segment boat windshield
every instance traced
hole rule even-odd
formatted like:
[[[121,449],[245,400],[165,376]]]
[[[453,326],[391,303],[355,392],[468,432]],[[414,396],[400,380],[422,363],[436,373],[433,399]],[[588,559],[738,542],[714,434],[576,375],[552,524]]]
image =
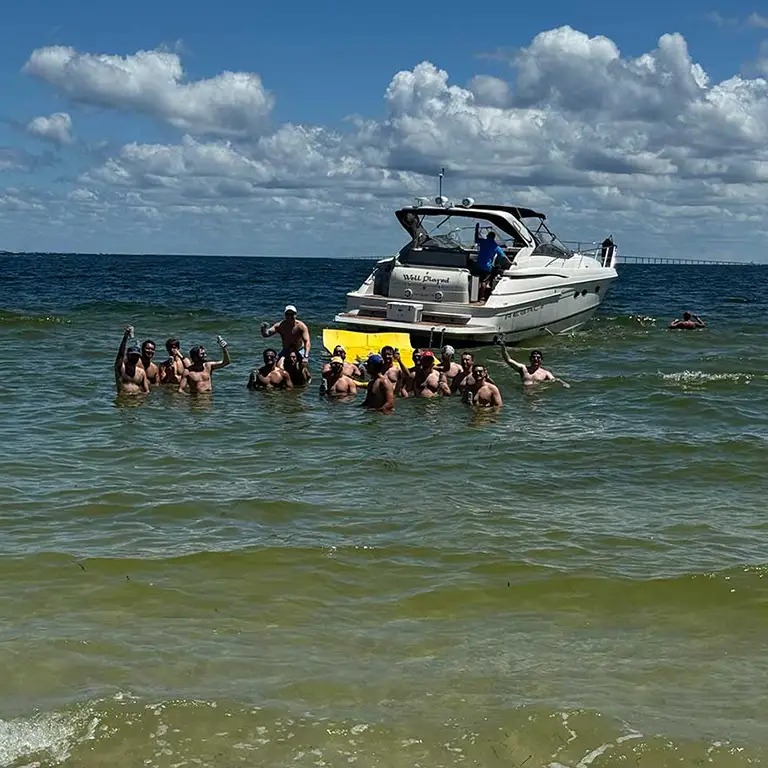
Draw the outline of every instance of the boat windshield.
[[[475,235],[475,224],[479,222],[481,237],[485,237],[489,231],[494,231],[497,242],[503,247],[510,247],[515,245],[515,239],[494,226],[489,221],[482,219],[469,219],[465,217],[450,217],[424,216],[421,223],[427,234],[426,239],[422,236],[416,246],[427,249],[433,248],[455,250],[462,250],[468,252],[476,250],[474,239]]]
[[[570,258],[575,253],[563,243],[545,224],[544,220],[540,220],[536,228],[530,227],[531,233],[536,243],[536,247],[531,255],[536,255],[547,256],[553,258]],[[529,218],[526,223],[530,221]]]

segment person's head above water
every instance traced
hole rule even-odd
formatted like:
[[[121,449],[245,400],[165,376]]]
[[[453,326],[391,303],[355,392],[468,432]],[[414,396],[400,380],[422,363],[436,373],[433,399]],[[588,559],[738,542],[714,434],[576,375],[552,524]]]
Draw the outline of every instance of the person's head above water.
[[[472,353],[466,352],[461,354],[461,365],[464,370],[468,372],[471,370],[474,361]]]
[[[374,353],[369,355],[366,362],[366,366],[369,372],[373,373],[377,373],[381,371],[383,367],[384,362],[382,356]]]
[[[275,365],[277,358],[277,351],[272,348],[266,348],[263,353],[263,359],[265,364],[270,364]]]
[[[343,346],[339,344],[335,346],[332,353],[334,357],[340,357],[344,360],[346,357],[346,351]]]
[[[297,310],[295,305],[290,304],[286,306],[284,312],[286,318],[291,319],[295,319],[297,314]]]
[[[343,371],[344,363],[344,359],[339,356],[333,356],[330,361],[331,372],[337,375],[341,374]]]
[[[430,368],[434,365],[435,361],[434,355],[431,350],[425,350],[421,356],[421,366],[426,369]]]
[[[480,382],[484,380],[486,376],[486,371],[484,366],[479,364],[474,364],[472,370],[472,375],[476,382]]]
[[[443,359],[452,359],[455,354],[455,350],[453,346],[449,345],[444,345],[441,350],[441,355]]]
[[[169,338],[165,343],[165,348],[170,355],[174,349],[180,349],[180,340],[175,338]]]
[[[385,345],[380,349],[380,354],[384,362],[389,364],[393,362],[395,353],[394,347],[389,345]]]
[[[150,358],[154,356],[156,348],[155,342],[151,339],[147,339],[142,343],[141,348],[141,353],[142,357]]]
[[[141,350],[136,346],[132,346],[127,350],[126,355],[127,359],[131,362],[135,364],[141,356]]]
[[[206,358],[206,349],[202,346],[197,346],[190,349],[189,356],[193,363],[200,363],[205,362]]]
[[[688,321],[691,320],[692,316],[690,312],[686,311],[684,312],[683,313],[683,319],[684,321]]]

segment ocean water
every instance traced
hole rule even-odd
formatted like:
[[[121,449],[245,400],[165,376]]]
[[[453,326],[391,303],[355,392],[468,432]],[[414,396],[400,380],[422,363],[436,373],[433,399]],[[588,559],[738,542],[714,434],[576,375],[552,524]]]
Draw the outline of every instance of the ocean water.
[[[320,352],[320,332],[371,268],[365,261],[53,256],[0,258],[0,767],[26,766],[409,766],[489,766],[571,768],[768,765],[768,527],[765,468],[768,439],[768,267],[626,267],[590,328],[572,335],[539,340],[548,367],[573,385],[525,393],[492,348],[479,351],[506,398],[499,414],[475,413],[455,400],[399,402],[391,417],[319,399],[316,380],[307,392],[252,394],[244,386],[265,345],[258,324],[278,319],[285,302],[296,302]],[[124,326],[129,323],[159,346],[171,335],[214,351],[217,332],[228,340],[234,364],[214,374],[214,395],[200,399],[157,390],[142,402],[119,403],[111,369]],[[710,324],[700,332],[668,332],[665,322],[690,307]]]

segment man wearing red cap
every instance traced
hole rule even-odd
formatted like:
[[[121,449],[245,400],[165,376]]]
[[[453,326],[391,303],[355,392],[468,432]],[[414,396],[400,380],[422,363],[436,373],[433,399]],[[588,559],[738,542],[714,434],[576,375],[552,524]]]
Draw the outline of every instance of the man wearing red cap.
[[[435,367],[435,358],[432,350],[425,350],[422,354],[420,364],[416,369],[414,373],[413,386],[413,393],[415,397],[432,397],[440,395],[450,395],[450,390],[445,373],[438,371]]]

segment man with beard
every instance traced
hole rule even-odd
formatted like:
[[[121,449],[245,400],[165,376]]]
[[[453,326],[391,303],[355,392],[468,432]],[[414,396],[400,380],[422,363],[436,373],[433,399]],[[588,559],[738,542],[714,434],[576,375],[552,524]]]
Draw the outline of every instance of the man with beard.
[[[531,386],[538,383],[550,381],[559,383],[566,388],[570,388],[570,384],[556,377],[549,371],[542,367],[543,354],[540,350],[535,349],[530,353],[529,362],[527,365],[518,362],[511,358],[503,340],[496,339],[497,344],[500,346],[502,357],[505,362],[519,373],[522,382],[524,386]]]
[[[264,365],[260,368],[252,371],[247,384],[249,390],[293,389],[293,384],[289,375],[285,370],[277,367],[277,350],[268,347],[263,353],[263,357]]]
[[[472,370],[472,374],[473,384],[465,389],[463,397],[463,402],[478,407],[502,407],[502,400],[500,392],[497,386],[488,382],[487,373],[485,367],[479,364],[474,364]]]
[[[212,373],[219,368],[228,366],[231,362],[226,341],[221,336],[217,336],[217,340],[223,352],[223,360],[213,362],[207,360],[207,354],[204,347],[198,346],[190,350],[191,365],[185,369],[180,382],[178,391],[182,393],[187,386],[191,394],[200,394],[212,391]]]
[[[351,398],[357,394],[357,386],[354,380],[349,376],[344,373],[344,359],[338,355],[331,358],[328,374],[324,378],[321,384],[321,395],[336,398],[346,397]]]
[[[147,394],[150,388],[145,369],[140,363],[141,355],[140,349],[134,346],[126,351],[127,342],[133,335],[133,327],[129,326],[125,331],[115,361],[114,369],[116,386],[118,394]]]

